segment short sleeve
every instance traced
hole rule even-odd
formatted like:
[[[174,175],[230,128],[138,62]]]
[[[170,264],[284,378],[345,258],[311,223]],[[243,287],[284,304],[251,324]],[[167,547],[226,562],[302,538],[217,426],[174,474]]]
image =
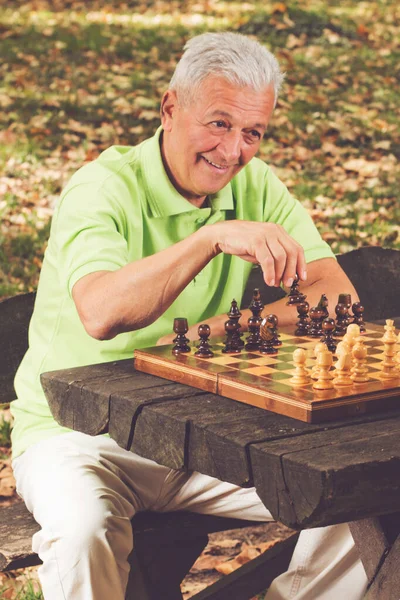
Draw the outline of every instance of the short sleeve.
[[[127,242],[124,235],[124,214],[115,197],[92,184],[80,184],[68,190],[62,198],[53,222],[51,240],[56,245],[55,254],[57,261],[57,269],[61,284],[66,286],[70,295],[75,283],[85,275],[98,271],[114,271],[127,264],[128,260]]]
[[[273,172],[270,168],[266,172],[264,221],[280,224],[303,248],[305,253],[306,262],[311,262],[323,258],[335,258],[334,254],[327,243],[322,239],[311,217],[303,206],[290,193],[286,187]]]

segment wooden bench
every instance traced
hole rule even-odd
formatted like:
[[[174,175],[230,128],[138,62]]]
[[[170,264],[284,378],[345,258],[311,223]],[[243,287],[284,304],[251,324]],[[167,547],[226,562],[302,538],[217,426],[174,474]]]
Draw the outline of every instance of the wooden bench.
[[[194,562],[207,544],[208,533],[252,525],[252,522],[188,513],[159,514],[153,513],[142,513],[135,516],[132,522],[135,538],[135,548],[130,557],[131,570],[126,599],[151,600],[181,600],[180,584]],[[395,321],[400,322],[399,295],[400,289],[400,252],[378,248],[365,248],[339,256],[339,261],[354,283],[365,306],[368,320],[379,320],[390,317],[398,317]],[[287,568],[298,535],[293,536],[195,596],[196,600],[245,600],[267,588],[272,580]],[[27,330],[34,303],[35,294],[26,294],[0,302],[0,403],[14,400],[13,377],[27,346]],[[41,563],[39,559],[31,550],[31,537],[40,528],[22,502],[9,507],[2,507],[0,514],[0,570],[6,571]],[[280,289],[266,288],[259,271],[255,270],[251,276],[243,300],[242,307],[250,303],[253,287],[261,287],[263,298],[270,302],[284,295]]]

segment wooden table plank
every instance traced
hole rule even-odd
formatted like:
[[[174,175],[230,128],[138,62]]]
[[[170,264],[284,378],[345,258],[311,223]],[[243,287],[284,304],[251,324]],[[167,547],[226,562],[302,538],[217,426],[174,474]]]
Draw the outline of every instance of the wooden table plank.
[[[251,445],[250,452],[255,486],[260,496],[276,519],[291,527],[303,527],[345,522],[367,517],[397,511],[400,499],[400,482],[397,476],[400,468],[400,419],[391,418],[376,422],[363,423],[349,427],[318,432],[293,438]]]
[[[105,431],[109,423],[110,435],[122,446],[175,468],[193,469],[241,485],[250,485],[254,481],[262,499],[277,519],[292,527],[302,527],[367,517],[378,512],[378,492],[368,490],[375,477],[385,494],[385,512],[397,510],[400,492],[394,473],[398,467],[398,432],[400,421],[400,411],[396,410],[374,415],[369,414],[322,424],[309,424],[220,397],[180,384],[135,371],[131,359],[55,372],[43,376],[44,388],[55,417],[61,424],[93,435]],[[380,449],[377,440],[378,433],[385,441]],[[367,456],[366,451],[370,446],[376,452]],[[360,478],[358,488],[355,479]]]

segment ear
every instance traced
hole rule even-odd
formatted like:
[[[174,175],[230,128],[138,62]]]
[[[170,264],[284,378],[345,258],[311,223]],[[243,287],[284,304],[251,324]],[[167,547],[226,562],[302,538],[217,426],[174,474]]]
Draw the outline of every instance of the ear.
[[[164,94],[162,98],[160,110],[161,121],[164,131],[170,132],[172,128],[172,122],[174,113],[178,107],[178,103],[177,99],[176,92],[172,90],[167,90]]]

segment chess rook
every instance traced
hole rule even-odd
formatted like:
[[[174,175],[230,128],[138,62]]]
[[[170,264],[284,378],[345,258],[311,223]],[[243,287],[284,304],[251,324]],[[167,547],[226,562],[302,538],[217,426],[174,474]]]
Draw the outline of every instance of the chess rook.
[[[174,345],[172,349],[172,353],[176,355],[178,354],[190,352],[190,347],[187,342],[191,341],[184,335],[189,331],[188,322],[186,318],[175,318],[173,325],[173,331],[177,334],[173,341]]]

